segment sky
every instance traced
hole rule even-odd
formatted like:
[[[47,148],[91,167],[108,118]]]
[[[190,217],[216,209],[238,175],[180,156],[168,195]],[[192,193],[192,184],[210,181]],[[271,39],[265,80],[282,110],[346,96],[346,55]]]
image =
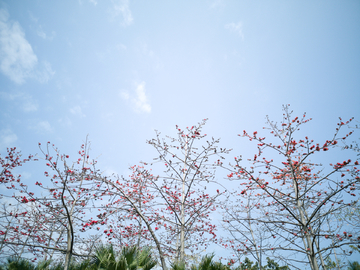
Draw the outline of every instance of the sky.
[[[360,119],[360,2],[355,0],[339,1],[231,1],[221,0],[187,1],[68,0],[56,1],[37,0],[0,1],[0,153],[4,154],[7,147],[16,146],[24,155],[39,153],[38,143],[52,142],[64,153],[75,155],[88,135],[91,142],[92,156],[99,160],[100,169],[107,173],[127,174],[129,166],[151,159],[157,154],[145,141],[154,137],[156,129],[164,135],[176,136],[175,124],[181,127],[191,126],[208,117],[204,132],[221,140],[222,147],[234,148],[234,155],[247,154],[248,148],[237,135],[245,129],[251,132],[263,128],[266,115],[277,122],[281,120],[283,104],[290,104],[295,116],[305,113],[314,120],[307,125],[306,133],[317,139],[325,140],[332,136],[339,117]],[[27,175],[28,181],[35,181],[30,170]]]
[[[92,0],[66,1],[37,1],[0,1],[0,154],[8,147],[16,146],[25,153],[38,153],[38,142],[52,141],[64,152],[76,151],[88,135],[92,145],[92,151],[107,168],[102,169],[124,171],[129,166],[153,156],[155,152],[146,144],[146,140],[153,138],[157,129],[167,135],[175,135],[175,125],[191,126],[208,117],[205,133],[221,139],[225,147],[235,148],[240,141],[236,135],[244,129],[251,131],[261,129],[267,116],[280,121],[282,104],[290,104],[296,116],[305,112],[314,119],[308,130],[315,136],[325,130],[332,132],[339,116],[346,118],[359,116],[360,84],[360,1],[354,1],[147,1]]]
[[[205,133],[220,139],[224,147],[236,149],[241,143],[236,135],[245,129],[251,131],[261,129],[268,114],[272,120],[281,120],[282,104],[290,104],[296,116],[305,112],[314,119],[307,129],[313,136],[331,135],[339,116],[347,118],[360,116],[359,102],[360,98],[360,1],[230,1],[220,0],[198,1],[145,1],[103,0],[53,1],[38,0],[34,1],[0,1],[0,154],[8,147],[16,146],[25,154],[39,152],[38,143],[50,141],[56,144],[62,152],[75,153],[88,135],[92,145],[92,152],[107,171],[125,172],[129,166],[153,157],[156,153],[145,142],[155,136],[155,129],[166,135],[175,135],[175,124],[184,127],[193,125],[208,117]]]

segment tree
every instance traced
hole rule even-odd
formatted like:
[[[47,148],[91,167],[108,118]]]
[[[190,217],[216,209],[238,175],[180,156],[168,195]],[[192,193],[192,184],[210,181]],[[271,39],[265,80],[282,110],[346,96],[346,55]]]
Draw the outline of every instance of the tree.
[[[17,230],[16,218],[20,215],[21,216],[26,215],[27,209],[12,199],[11,193],[21,181],[21,175],[17,175],[13,172],[16,168],[20,167],[27,162],[33,159],[33,155],[29,155],[28,158],[23,158],[20,152],[16,150],[16,147],[11,148],[7,148],[7,153],[5,157],[0,157],[0,182],[1,188],[8,189],[8,194],[4,191],[0,196],[1,203],[0,212],[0,252],[5,255],[7,246],[4,240],[9,237],[12,237],[12,233]],[[12,254],[21,252],[21,248],[13,246],[11,250]]]
[[[237,257],[238,261],[241,261],[243,256],[251,255],[259,269],[263,269],[262,265],[264,244],[272,239],[264,232],[261,224],[252,221],[253,215],[256,215],[256,210],[263,199],[258,196],[250,190],[247,194],[247,198],[236,198],[238,192],[234,192],[235,200],[229,200],[225,203],[226,207],[223,207],[224,211],[224,221],[222,225],[223,229],[228,232],[230,236],[228,241],[224,240],[222,244],[225,248],[229,248],[233,250]],[[250,261],[246,256],[245,262]],[[243,269],[249,268],[247,266]]]
[[[244,230],[243,224],[252,224],[260,226],[265,235],[263,239],[274,239],[263,242],[261,252],[274,254],[288,263],[300,263],[300,254],[305,255],[312,270],[318,270],[320,265],[325,268],[325,260],[334,250],[343,249],[344,254],[349,254],[346,248],[352,244],[360,244],[360,233],[342,223],[333,222],[332,215],[355,205],[360,182],[358,157],[353,152],[343,151],[337,146],[339,141],[346,144],[348,138],[353,132],[341,135],[342,128],[348,125],[352,119],[344,123],[341,119],[335,131],[334,136],[323,143],[315,143],[307,137],[299,139],[300,127],[309,121],[304,114],[301,118],[293,116],[288,106],[284,106],[283,120],[278,124],[267,119],[267,128],[277,141],[276,143],[264,137],[259,137],[257,130],[251,134],[243,130],[242,136],[257,143],[257,153],[250,160],[250,167],[245,166],[241,156],[234,158],[235,164],[229,167],[228,179],[239,181],[239,191],[234,193],[234,200],[230,203],[237,207],[227,209],[226,223],[240,231]],[[322,159],[327,158],[329,151],[337,151],[337,158],[332,157],[334,161],[327,166],[312,160],[318,157]],[[247,241],[248,250],[254,250],[258,247],[258,243]],[[244,209],[247,205],[248,200],[250,200],[251,217]],[[338,158],[342,154],[348,155],[344,160]],[[265,157],[273,152],[272,158]],[[237,240],[242,237],[238,234]],[[230,243],[233,248],[234,243]],[[292,253],[297,255],[292,257]]]
[[[30,161],[33,157],[32,155],[29,155],[28,158],[23,159],[21,158],[22,156],[20,152],[16,151],[16,147],[12,147],[14,148],[7,148],[7,155],[3,159],[0,155],[0,183],[2,184],[6,184],[8,189],[15,188],[14,183],[19,182],[20,182],[20,179],[21,175],[17,176],[13,174],[13,170],[17,167],[21,166],[26,162]]]
[[[142,219],[143,225],[133,223],[127,226],[129,234],[139,233],[150,237],[154,242],[159,254],[163,269],[166,269],[165,256],[175,256],[175,259],[181,262],[185,261],[185,250],[196,253],[201,246],[206,248],[208,242],[216,238],[215,227],[211,222],[210,213],[216,210],[217,198],[222,194],[219,190],[215,191],[215,167],[219,164],[223,154],[229,153],[226,149],[218,148],[218,140],[212,139],[199,146],[200,142],[205,140],[206,134],[201,136],[201,130],[207,120],[205,120],[196,126],[182,130],[177,126],[178,138],[161,138],[160,133],[156,132],[156,138],[147,142],[156,149],[158,156],[152,164],[144,163],[144,167],[148,165],[157,168],[164,169],[164,174],[155,176],[151,171],[141,167],[133,167],[133,174],[130,181],[119,177],[114,180],[103,178],[104,183],[108,185],[107,190],[117,199],[112,199],[114,209],[111,213],[120,212],[115,210],[117,204],[120,210],[127,204],[128,218],[133,219]],[[214,155],[214,161],[209,159]],[[159,242],[160,235],[163,242]],[[209,239],[206,234],[210,235]]]
[[[91,248],[87,252],[84,248],[87,243],[79,234],[99,225],[100,220],[94,220],[89,214],[97,199],[101,197],[101,193],[98,189],[101,185],[99,173],[95,167],[96,162],[89,159],[89,144],[86,140],[79,152],[79,158],[73,162],[68,162],[69,156],[63,154],[48,142],[44,151],[39,143],[40,150],[43,154],[46,165],[52,172],[45,171],[44,175],[48,180],[35,182],[35,187],[20,182],[16,188],[18,192],[12,196],[17,200],[18,204],[27,209],[27,212],[14,211],[10,213],[15,218],[12,226],[7,226],[7,231],[1,243],[10,248],[19,247],[27,247],[31,252],[51,260],[55,254],[60,255],[65,253],[65,270],[69,269],[72,256],[89,256]]]

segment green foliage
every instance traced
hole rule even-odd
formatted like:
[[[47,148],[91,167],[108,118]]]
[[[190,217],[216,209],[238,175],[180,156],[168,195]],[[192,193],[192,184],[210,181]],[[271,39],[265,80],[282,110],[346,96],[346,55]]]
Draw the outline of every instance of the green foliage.
[[[157,265],[157,261],[156,260],[152,258],[150,249],[149,247],[145,247],[138,255],[138,262],[140,267],[144,270],[149,270],[153,268]]]
[[[171,263],[171,270],[186,270],[186,266],[184,262],[175,262]],[[192,270],[196,270],[196,268],[191,268]]]
[[[231,269],[225,265],[219,262],[213,262],[214,254],[210,254],[212,255],[207,255],[203,257],[198,267],[193,267],[193,269],[200,270],[208,270],[206,269],[213,270],[224,270]]]
[[[107,270],[136,270],[138,269],[149,270],[156,266],[157,262],[152,258],[151,253],[149,248],[145,248],[139,251],[137,247],[123,247],[118,258],[116,255],[112,245],[108,245],[106,246],[101,246],[96,249],[95,255],[92,264],[91,269],[98,270],[106,269]]]
[[[359,262],[353,261],[355,262],[349,262],[349,265],[348,270],[360,270],[360,266]]]
[[[326,269],[329,270],[334,269],[338,269],[338,267],[336,263],[337,262],[332,261],[330,257],[329,256],[326,260]]]
[[[32,263],[27,260],[23,258],[19,258],[11,257],[9,258],[7,258],[7,262],[1,266],[1,269],[8,270],[21,270],[19,269],[26,270],[36,270],[36,267]]]
[[[149,248],[144,248],[143,250],[139,250],[135,247],[123,247],[119,255],[115,252],[112,245],[100,246],[96,249],[94,257],[91,259],[87,259],[77,263],[75,262],[71,263],[70,270],[140,270],[138,269],[146,270],[150,270],[156,266],[157,262],[153,259]],[[22,258],[19,259],[11,257],[6,260],[8,261],[0,266],[0,270],[63,270],[64,266],[60,263],[51,265],[52,261],[51,260],[39,262],[36,266],[27,260]]]
[[[264,266],[262,266],[262,270],[289,270],[291,269],[287,266],[279,266],[279,264],[272,259],[271,260],[268,256],[267,259],[267,264]],[[257,262],[254,264],[251,260],[246,257],[243,263],[239,264],[241,265],[234,270],[260,270],[260,268]]]
[[[198,266],[194,265],[191,266],[191,270],[229,270],[231,269],[227,266],[219,262],[214,262],[213,259],[214,258],[214,254],[212,254],[204,256]],[[186,266],[184,262],[176,262],[171,264],[171,270],[186,270]]]
[[[273,260],[268,257],[267,258],[267,265],[265,267],[266,270],[289,270],[291,269],[287,266],[278,266],[280,265]]]
[[[246,270],[244,269],[251,270],[258,270],[259,268],[258,264],[257,262],[254,266],[253,264],[255,264],[246,257],[243,263],[242,262],[239,268],[239,270]]]

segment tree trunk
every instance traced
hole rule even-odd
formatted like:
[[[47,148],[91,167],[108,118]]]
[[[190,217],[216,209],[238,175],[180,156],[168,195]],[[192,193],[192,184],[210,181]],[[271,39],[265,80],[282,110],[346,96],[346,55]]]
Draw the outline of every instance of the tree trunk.
[[[67,249],[66,253],[65,262],[64,270],[68,270],[70,268],[70,264],[72,255],[72,246],[73,242],[71,238],[70,224],[69,224],[68,228],[67,239]]]
[[[187,150],[188,144],[187,140],[185,146],[185,155],[183,172],[182,187],[182,191],[181,210],[181,220],[180,245],[180,260],[181,262],[185,262],[185,224],[185,190],[186,170],[186,166],[188,154],[188,148]]]

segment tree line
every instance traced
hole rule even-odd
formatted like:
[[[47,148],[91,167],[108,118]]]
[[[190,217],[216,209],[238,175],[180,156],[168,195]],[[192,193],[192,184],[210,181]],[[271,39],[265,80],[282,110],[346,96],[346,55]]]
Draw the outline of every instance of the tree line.
[[[255,145],[257,149],[251,159],[245,159],[240,155],[230,158],[231,149],[220,147],[220,140],[212,138],[203,133],[206,119],[194,126],[183,128],[176,126],[176,137],[162,136],[160,132],[147,143],[154,148],[155,158],[149,162],[143,162],[130,167],[130,176],[104,176],[97,166],[97,161],[90,157],[90,144],[87,139],[79,150],[77,158],[72,159],[49,142],[43,145],[39,142],[40,158],[31,155],[24,159],[15,148],[8,148],[5,156],[0,156],[1,171],[0,178],[1,193],[0,228],[0,253],[2,257],[23,258],[33,260],[65,260],[64,270],[70,269],[73,261],[92,257],[101,242],[110,244],[118,251],[127,246],[141,249],[150,246],[162,269],[168,269],[171,263],[188,263],[201,257],[209,246],[219,245],[229,256],[225,258],[233,268],[243,266],[245,257],[250,257],[260,269],[268,269],[267,256],[293,269],[328,269],[331,264],[340,267],[344,257],[359,251],[360,240],[359,227],[359,149],[353,136],[353,117],[345,122],[340,118],[332,135],[324,142],[316,142],[306,136],[302,137],[303,128],[311,120],[305,115],[295,117],[288,106],[283,106],[283,118],[277,123],[268,118],[262,132],[248,132],[244,130],[239,135]],[[18,166],[29,166],[36,161],[45,163],[44,177],[32,183],[24,180],[14,172]]]

